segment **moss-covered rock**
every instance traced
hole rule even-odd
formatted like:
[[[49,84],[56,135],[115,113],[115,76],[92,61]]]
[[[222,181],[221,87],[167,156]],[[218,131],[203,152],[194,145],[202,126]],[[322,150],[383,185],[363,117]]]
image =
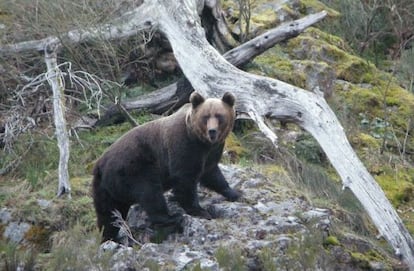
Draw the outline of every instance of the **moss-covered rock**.
[[[224,157],[228,157],[230,163],[238,163],[243,155],[245,155],[247,150],[243,147],[241,143],[237,137],[234,133],[230,133],[230,135],[226,138],[225,145]]]
[[[376,177],[376,179],[382,188],[385,192],[388,198],[396,208],[405,203],[413,202],[414,198],[414,178],[412,174],[411,177],[406,170],[402,169],[389,169],[382,174]]]
[[[327,6],[323,3],[321,1],[313,0],[300,0],[299,3],[299,11],[303,14],[310,14],[322,11],[326,11],[328,12],[328,16],[333,17],[337,17],[341,14],[339,12]]]
[[[286,48],[290,55],[294,59],[307,60],[311,60],[320,62],[324,62],[331,66],[336,72],[336,78],[355,83],[363,83],[367,81],[366,74],[376,67],[367,61],[353,55],[344,50],[349,49],[341,39],[323,32],[315,28],[309,28],[301,35],[293,39],[289,40],[288,45]]]

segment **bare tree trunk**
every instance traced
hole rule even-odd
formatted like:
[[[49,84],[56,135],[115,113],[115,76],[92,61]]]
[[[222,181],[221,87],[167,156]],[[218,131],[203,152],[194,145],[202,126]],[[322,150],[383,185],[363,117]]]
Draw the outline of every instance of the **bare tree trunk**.
[[[65,108],[64,87],[62,75],[57,63],[57,52],[59,44],[52,41],[45,46],[45,60],[47,67],[46,79],[48,80],[53,92],[53,105],[55,129],[59,150],[60,158],[59,156],[58,179],[59,182],[57,194],[58,198],[66,193],[70,199],[70,187],[68,167],[69,156],[70,154],[68,132],[67,134],[65,115]]]
[[[256,57],[275,45],[280,42],[297,36],[310,26],[322,20],[328,14],[324,11],[318,13],[309,15],[295,21],[282,24],[227,52],[223,56],[226,60],[235,66],[241,68]],[[167,111],[176,109],[188,102],[189,97],[193,89],[190,83],[186,78],[182,78],[177,82],[142,96],[122,102],[123,107],[127,110],[145,111],[157,114],[161,114]],[[117,106],[113,105],[106,110],[104,116],[101,117],[95,125],[102,126],[113,124],[124,120],[123,114],[119,111]]]

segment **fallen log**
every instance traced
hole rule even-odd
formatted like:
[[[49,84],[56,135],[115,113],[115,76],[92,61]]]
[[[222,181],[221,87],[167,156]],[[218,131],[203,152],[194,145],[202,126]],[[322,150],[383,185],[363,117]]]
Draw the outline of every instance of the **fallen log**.
[[[256,57],[275,45],[280,42],[297,36],[310,26],[322,20],[328,14],[324,11],[318,13],[309,15],[297,20],[282,24],[227,52],[222,56],[228,61],[235,66],[241,68]],[[190,94],[194,89],[185,77],[176,82],[167,86],[145,95],[140,96],[134,99],[127,100],[122,102],[123,107],[127,110],[132,111],[144,111],[156,114],[161,114],[178,108],[188,101]],[[126,121],[123,115],[114,104],[107,109],[102,117],[96,123],[97,126],[103,126]]]

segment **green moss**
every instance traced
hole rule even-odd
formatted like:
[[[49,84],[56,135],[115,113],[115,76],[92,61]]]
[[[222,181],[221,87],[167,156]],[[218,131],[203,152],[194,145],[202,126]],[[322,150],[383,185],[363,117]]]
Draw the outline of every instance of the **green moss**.
[[[377,139],[373,137],[373,136],[363,132],[362,132],[351,138],[353,139],[351,139],[354,146],[360,148],[367,148],[377,150],[380,148],[381,144],[380,140]]]
[[[360,268],[364,269],[371,270],[371,267],[370,262],[380,262],[386,264],[384,271],[385,270],[392,270],[391,266],[387,262],[381,254],[374,250],[368,250],[368,251],[364,253],[356,252],[352,252],[350,253],[352,261]]]
[[[269,28],[277,24],[278,22],[276,14],[274,10],[270,8],[264,10],[259,13],[254,14],[251,19],[251,23],[255,25],[256,27],[264,29],[265,28]]]
[[[324,10],[328,12],[328,16],[333,17],[337,17],[341,14],[335,10],[330,8],[321,2],[316,0],[301,0],[299,9],[302,14],[309,14],[319,12]]]
[[[325,239],[323,243],[326,246],[339,246],[340,244],[339,240],[334,236],[331,235],[326,238]]]
[[[323,31],[318,28],[314,27],[310,27],[305,30],[306,35],[310,36],[327,44],[329,44],[336,47],[341,50],[351,52],[352,50],[348,44],[341,38]]]
[[[343,59],[347,61],[342,62],[338,61],[336,66],[337,74],[337,78],[350,82],[360,83],[364,83],[368,82],[367,79],[366,74],[371,72],[371,70],[374,67],[366,61],[358,57],[351,56],[347,56],[347,57]]]
[[[381,105],[381,97],[380,97],[377,89],[360,87],[355,85],[351,85],[350,89],[343,93],[347,103],[350,105],[354,113],[358,114],[359,113],[365,113],[371,111],[371,117],[376,115],[378,116],[381,112],[380,103]]]
[[[254,59],[254,64],[249,67],[249,72],[267,76],[278,79],[299,87],[305,88],[306,82],[306,74],[297,70],[295,67],[294,62],[290,61],[283,51],[281,51],[280,47],[275,47],[267,51]]]
[[[338,78],[351,82],[360,83],[368,82],[370,77],[365,75],[375,72],[375,66],[367,61],[353,55],[347,52],[348,48],[343,40],[335,36],[324,33],[321,31],[314,28],[309,28],[301,35],[293,39],[289,40],[288,45],[286,48],[292,58],[307,59],[320,62],[325,62],[335,70]]]
[[[351,255],[352,261],[356,264],[361,268],[368,269],[370,269],[369,260],[364,254],[357,252],[352,252]]]
[[[385,173],[381,175],[376,177],[376,179],[384,191],[387,197],[395,207],[399,207],[401,204],[409,202],[414,199],[414,191],[413,176],[408,174],[404,170],[400,170],[397,172]]]
[[[242,145],[238,138],[237,137],[234,133],[230,133],[230,135],[226,138],[225,145],[225,152],[229,158],[229,162],[233,163],[237,163],[239,162],[241,157],[245,155],[247,151]]]

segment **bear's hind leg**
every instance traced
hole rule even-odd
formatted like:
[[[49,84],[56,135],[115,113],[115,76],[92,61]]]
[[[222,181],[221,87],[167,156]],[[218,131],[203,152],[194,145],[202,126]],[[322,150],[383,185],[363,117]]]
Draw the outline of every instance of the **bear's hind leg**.
[[[108,240],[112,240],[118,242],[120,241],[119,231],[119,227],[117,227],[113,224],[116,222],[116,218],[113,212],[117,209],[121,214],[123,219],[125,220],[127,216],[130,205],[120,203],[113,200],[108,193],[104,191],[100,191],[99,193],[95,193],[94,199],[94,203],[97,217],[97,223],[98,227],[102,232],[102,243]]]
[[[222,195],[228,200],[231,201],[235,201],[239,199],[241,195],[241,193],[231,188],[222,173],[219,167],[215,166],[212,170],[209,171],[204,173],[200,180],[201,185]]]

